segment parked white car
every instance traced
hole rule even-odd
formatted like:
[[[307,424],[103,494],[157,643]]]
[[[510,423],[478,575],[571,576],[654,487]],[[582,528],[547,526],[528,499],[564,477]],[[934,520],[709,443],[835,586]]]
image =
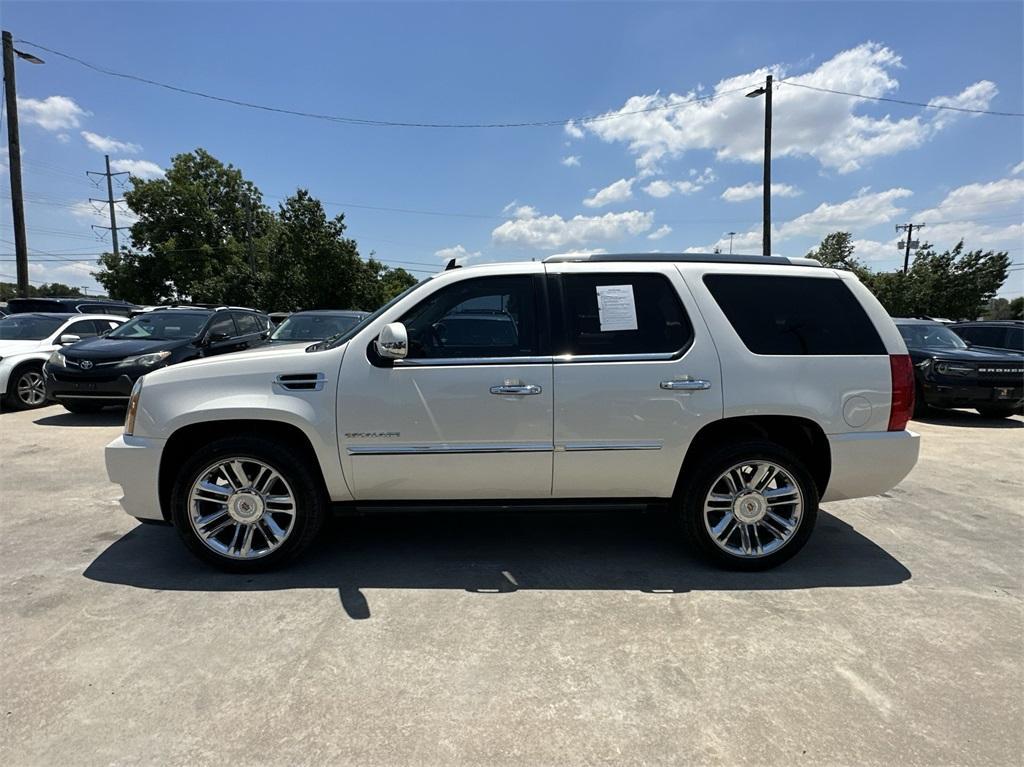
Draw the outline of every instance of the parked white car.
[[[0,318],[0,395],[6,408],[15,410],[37,408],[45,404],[45,382],[42,372],[42,366],[54,351],[84,338],[94,337],[115,328],[126,321],[125,317],[115,315],[68,313],[17,313]]]
[[[917,462],[919,437],[905,428],[913,406],[914,381],[904,342],[883,308],[853,275],[800,259],[652,254],[648,255],[571,257],[447,270],[407,291],[347,333],[320,343],[190,362],[145,375],[132,394],[124,434],[105,449],[109,477],[124,488],[123,508],[141,520],[173,523],[191,552],[227,570],[257,571],[293,558],[312,542],[333,505],[360,509],[549,506],[668,506],[699,551],[730,568],[763,569],[787,560],[805,544],[814,525],[819,503],[882,493],[899,483]]]

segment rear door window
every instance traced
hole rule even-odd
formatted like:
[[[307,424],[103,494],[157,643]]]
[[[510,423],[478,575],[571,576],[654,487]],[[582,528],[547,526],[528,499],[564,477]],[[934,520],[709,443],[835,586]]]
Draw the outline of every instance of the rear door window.
[[[64,330],[63,334],[71,334],[76,335],[83,339],[97,336],[100,333],[108,329],[105,322],[99,323],[93,320],[84,320],[73,323]],[[96,325],[102,325],[99,329]]]
[[[238,328],[239,334],[243,336],[261,333],[263,329],[260,324],[255,315],[247,312],[233,312],[235,322]]]
[[[709,274],[704,277],[705,284],[746,347],[752,352],[763,355],[882,355],[887,353],[875,327],[854,295],[841,279],[788,276],[722,274]]]
[[[565,349],[555,349],[558,354],[585,355],[659,355],[680,353],[688,346],[692,337],[692,327],[673,285],[664,275],[652,273],[620,273],[580,274],[571,273],[560,275],[564,299]]]
[[[1005,329],[1000,326],[969,326],[961,328],[954,328],[955,332],[963,338],[974,345],[999,348],[1004,346]]]

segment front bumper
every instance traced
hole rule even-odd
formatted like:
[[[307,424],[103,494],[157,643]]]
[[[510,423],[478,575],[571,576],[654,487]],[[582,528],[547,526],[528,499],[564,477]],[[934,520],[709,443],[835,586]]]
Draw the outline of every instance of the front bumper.
[[[906,430],[895,432],[874,432],[828,435],[831,453],[831,477],[821,501],[834,501],[881,494],[893,488],[907,476],[916,464],[919,455],[920,439],[918,434]]]
[[[108,476],[111,481],[121,486],[123,494],[119,501],[123,509],[131,516],[142,519],[164,520],[159,498],[159,468],[165,440],[121,435],[105,447],[105,462]]]
[[[922,385],[925,403],[931,406],[942,408],[970,408],[999,406],[1020,407],[1024,402],[1024,386],[1019,380],[1012,382],[986,383],[968,382],[963,383],[926,381]]]
[[[51,401],[80,401],[92,403],[126,404],[136,380],[149,371],[139,368],[131,368],[112,371],[108,368],[99,368],[89,372],[63,368],[55,368],[48,364],[44,367],[47,399]]]

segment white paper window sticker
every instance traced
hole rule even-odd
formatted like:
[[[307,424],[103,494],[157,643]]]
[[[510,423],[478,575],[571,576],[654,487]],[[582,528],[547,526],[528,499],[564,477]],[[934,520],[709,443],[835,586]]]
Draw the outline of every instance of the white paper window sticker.
[[[596,287],[597,299],[601,332],[632,330],[638,330],[636,310],[632,285],[605,285]]]

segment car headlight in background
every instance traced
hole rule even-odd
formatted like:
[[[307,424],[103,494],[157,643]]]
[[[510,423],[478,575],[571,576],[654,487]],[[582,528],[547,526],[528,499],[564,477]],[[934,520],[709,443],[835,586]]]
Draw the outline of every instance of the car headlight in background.
[[[151,367],[157,365],[172,355],[170,351],[162,351],[154,353],[140,355],[126,358],[119,363],[119,366],[137,366]]]
[[[132,436],[134,431],[137,412],[143,384],[144,376],[141,376],[135,383],[132,389],[126,413],[126,417],[124,427],[124,434],[127,436]]]
[[[66,360],[64,355],[60,351],[56,351],[51,354],[46,363],[54,367],[66,367]]]
[[[936,370],[940,375],[959,376],[966,376],[975,372],[975,368],[971,365],[963,363],[940,362],[935,365]]]

